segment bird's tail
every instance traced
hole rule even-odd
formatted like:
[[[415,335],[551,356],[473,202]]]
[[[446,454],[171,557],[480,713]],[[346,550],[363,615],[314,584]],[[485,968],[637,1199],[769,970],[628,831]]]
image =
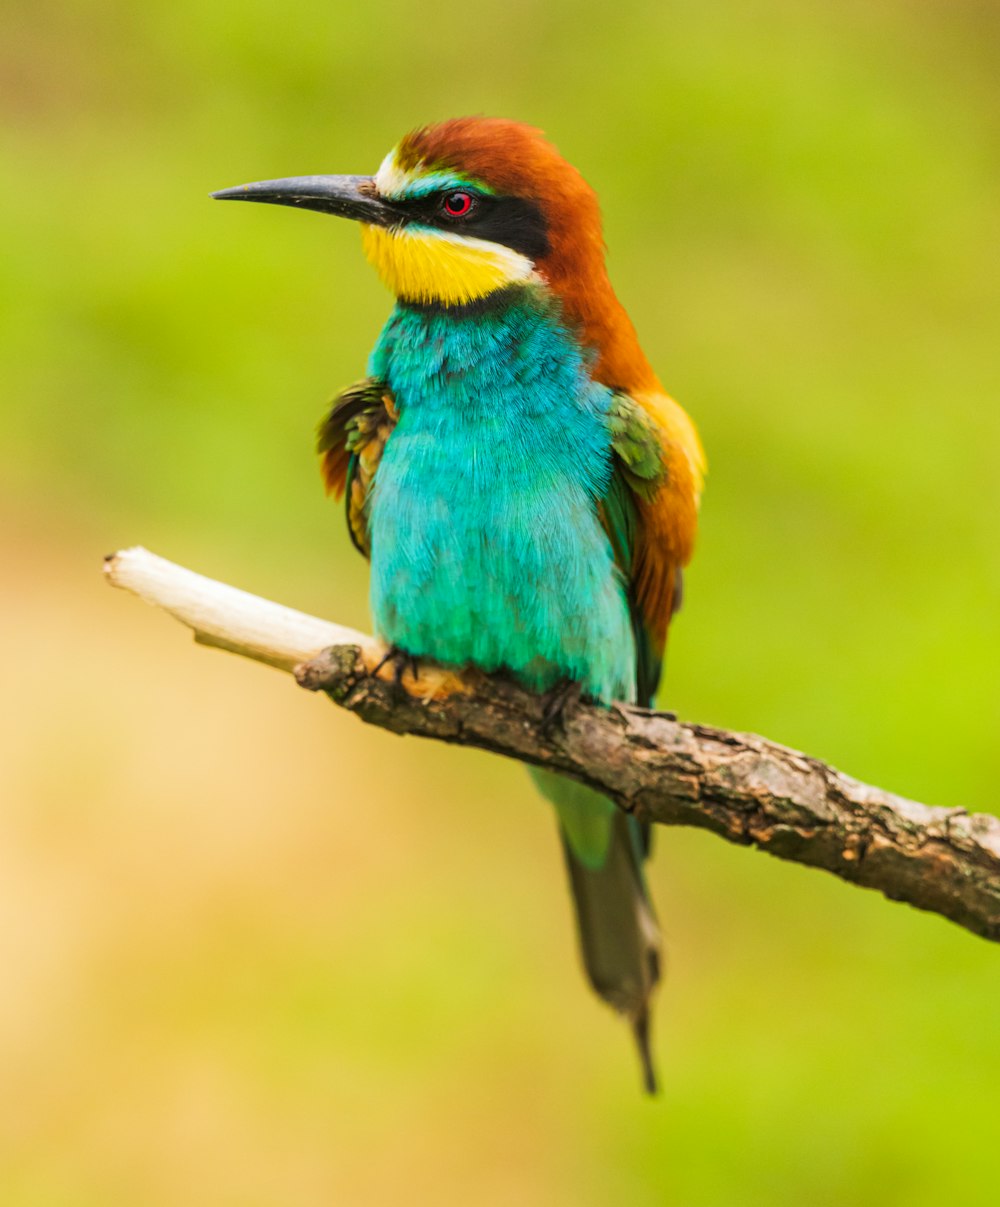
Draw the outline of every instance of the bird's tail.
[[[648,849],[648,835],[640,823],[620,811],[608,799],[583,786],[545,772],[534,773],[540,788],[556,805],[560,822],[560,833],[575,907],[580,948],[587,976],[597,994],[630,1021],[638,1047],[646,1092],[656,1092],[656,1080],[651,1050],[650,1029],[650,1002],[660,976],[660,934],[642,870]]]

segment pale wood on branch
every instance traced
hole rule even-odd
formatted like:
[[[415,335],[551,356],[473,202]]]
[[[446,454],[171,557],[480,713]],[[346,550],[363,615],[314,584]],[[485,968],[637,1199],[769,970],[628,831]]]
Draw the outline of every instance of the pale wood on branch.
[[[364,720],[400,734],[413,734],[488,750],[565,773],[609,795],[623,808],[650,822],[697,826],[794,862],[827,869],[844,879],[943,916],[990,940],[1000,941],[1000,819],[955,808],[929,807],[853,780],[816,759],[758,737],[674,720],[669,715],[620,705],[609,709],[582,704],[571,708],[560,725],[542,726],[542,700],[502,677],[466,672],[460,677],[432,667],[421,667],[416,682],[409,671],[396,686],[389,666],[372,675],[384,649],[373,637],[289,609],[200,576],[136,547],[110,556],[104,566],[109,581],[164,609],[193,629],[197,640],[294,672],[300,686],[323,693]]]

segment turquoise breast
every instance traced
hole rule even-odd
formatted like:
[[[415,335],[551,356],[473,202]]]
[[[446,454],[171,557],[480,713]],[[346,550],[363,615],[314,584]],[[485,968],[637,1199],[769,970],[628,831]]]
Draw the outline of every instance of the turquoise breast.
[[[487,671],[507,668],[533,689],[543,690],[566,678],[582,683],[588,693],[603,700],[635,698],[635,648],[625,590],[597,511],[611,472],[607,414],[611,392],[591,380],[583,351],[560,323],[558,307],[538,289],[524,289],[502,307],[478,314],[396,307],[371,357],[371,373],[389,383],[400,417],[385,450],[370,499],[371,601],[375,629],[385,640],[414,655],[453,665],[473,664]]]

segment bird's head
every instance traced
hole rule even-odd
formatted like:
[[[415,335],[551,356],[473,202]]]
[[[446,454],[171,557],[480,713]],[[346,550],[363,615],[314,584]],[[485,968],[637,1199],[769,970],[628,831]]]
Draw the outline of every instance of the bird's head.
[[[536,128],[505,119],[474,117],[455,119],[412,131],[387,155],[374,176],[311,176],[262,181],[213,193],[217,199],[254,201],[311,209],[357,220],[361,225],[364,251],[390,289],[404,302],[454,309],[476,303],[515,286],[535,283],[559,297],[568,320],[579,327],[602,361],[627,354],[633,376],[652,377],[629,323],[612,292],[606,274],[599,207],[593,190]]]
[[[410,132],[386,157],[374,176],[311,176],[259,182],[215,193],[218,199],[256,201],[324,211],[360,221],[365,252],[393,292],[404,301],[452,307],[467,304],[508,286],[564,272],[567,249],[577,261],[587,251],[602,259],[600,220],[596,197],[579,173],[532,127],[504,119],[463,118]]]

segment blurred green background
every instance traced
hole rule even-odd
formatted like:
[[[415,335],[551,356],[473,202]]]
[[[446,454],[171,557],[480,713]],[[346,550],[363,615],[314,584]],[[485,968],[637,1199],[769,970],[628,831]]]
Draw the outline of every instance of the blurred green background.
[[[204,572],[347,623],[366,624],[365,571],[318,482],[311,435],[328,396],[359,373],[389,305],[349,226],[315,215],[210,204],[209,189],[291,173],[371,171],[406,128],[463,112],[500,113],[541,124],[602,195],[613,278],[663,379],[701,425],[711,464],[700,545],[673,640],[663,701],[687,717],[763,733],[918,800],[996,809],[1000,603],[1000,9],[989,0],[590,2],[490,0],[471,6],[208,0],[139,5],[119,0],[12,0],[0,39],[2,355],[0,709],[0,1204],[22,1207],[489,1204],[561,1205],[994,1204],[1000,1113],[1000,958],[996,948],[938,919],[697,832],[662,832],[652,879],[671,954],[657,1016],[663,1096],[643,1101],[627,1031],[587,994],[578,973],[554,824],[516,764],[369,731],[266,669],[196,649],[172,623],[102,585],[100,555],[137,542]]]

